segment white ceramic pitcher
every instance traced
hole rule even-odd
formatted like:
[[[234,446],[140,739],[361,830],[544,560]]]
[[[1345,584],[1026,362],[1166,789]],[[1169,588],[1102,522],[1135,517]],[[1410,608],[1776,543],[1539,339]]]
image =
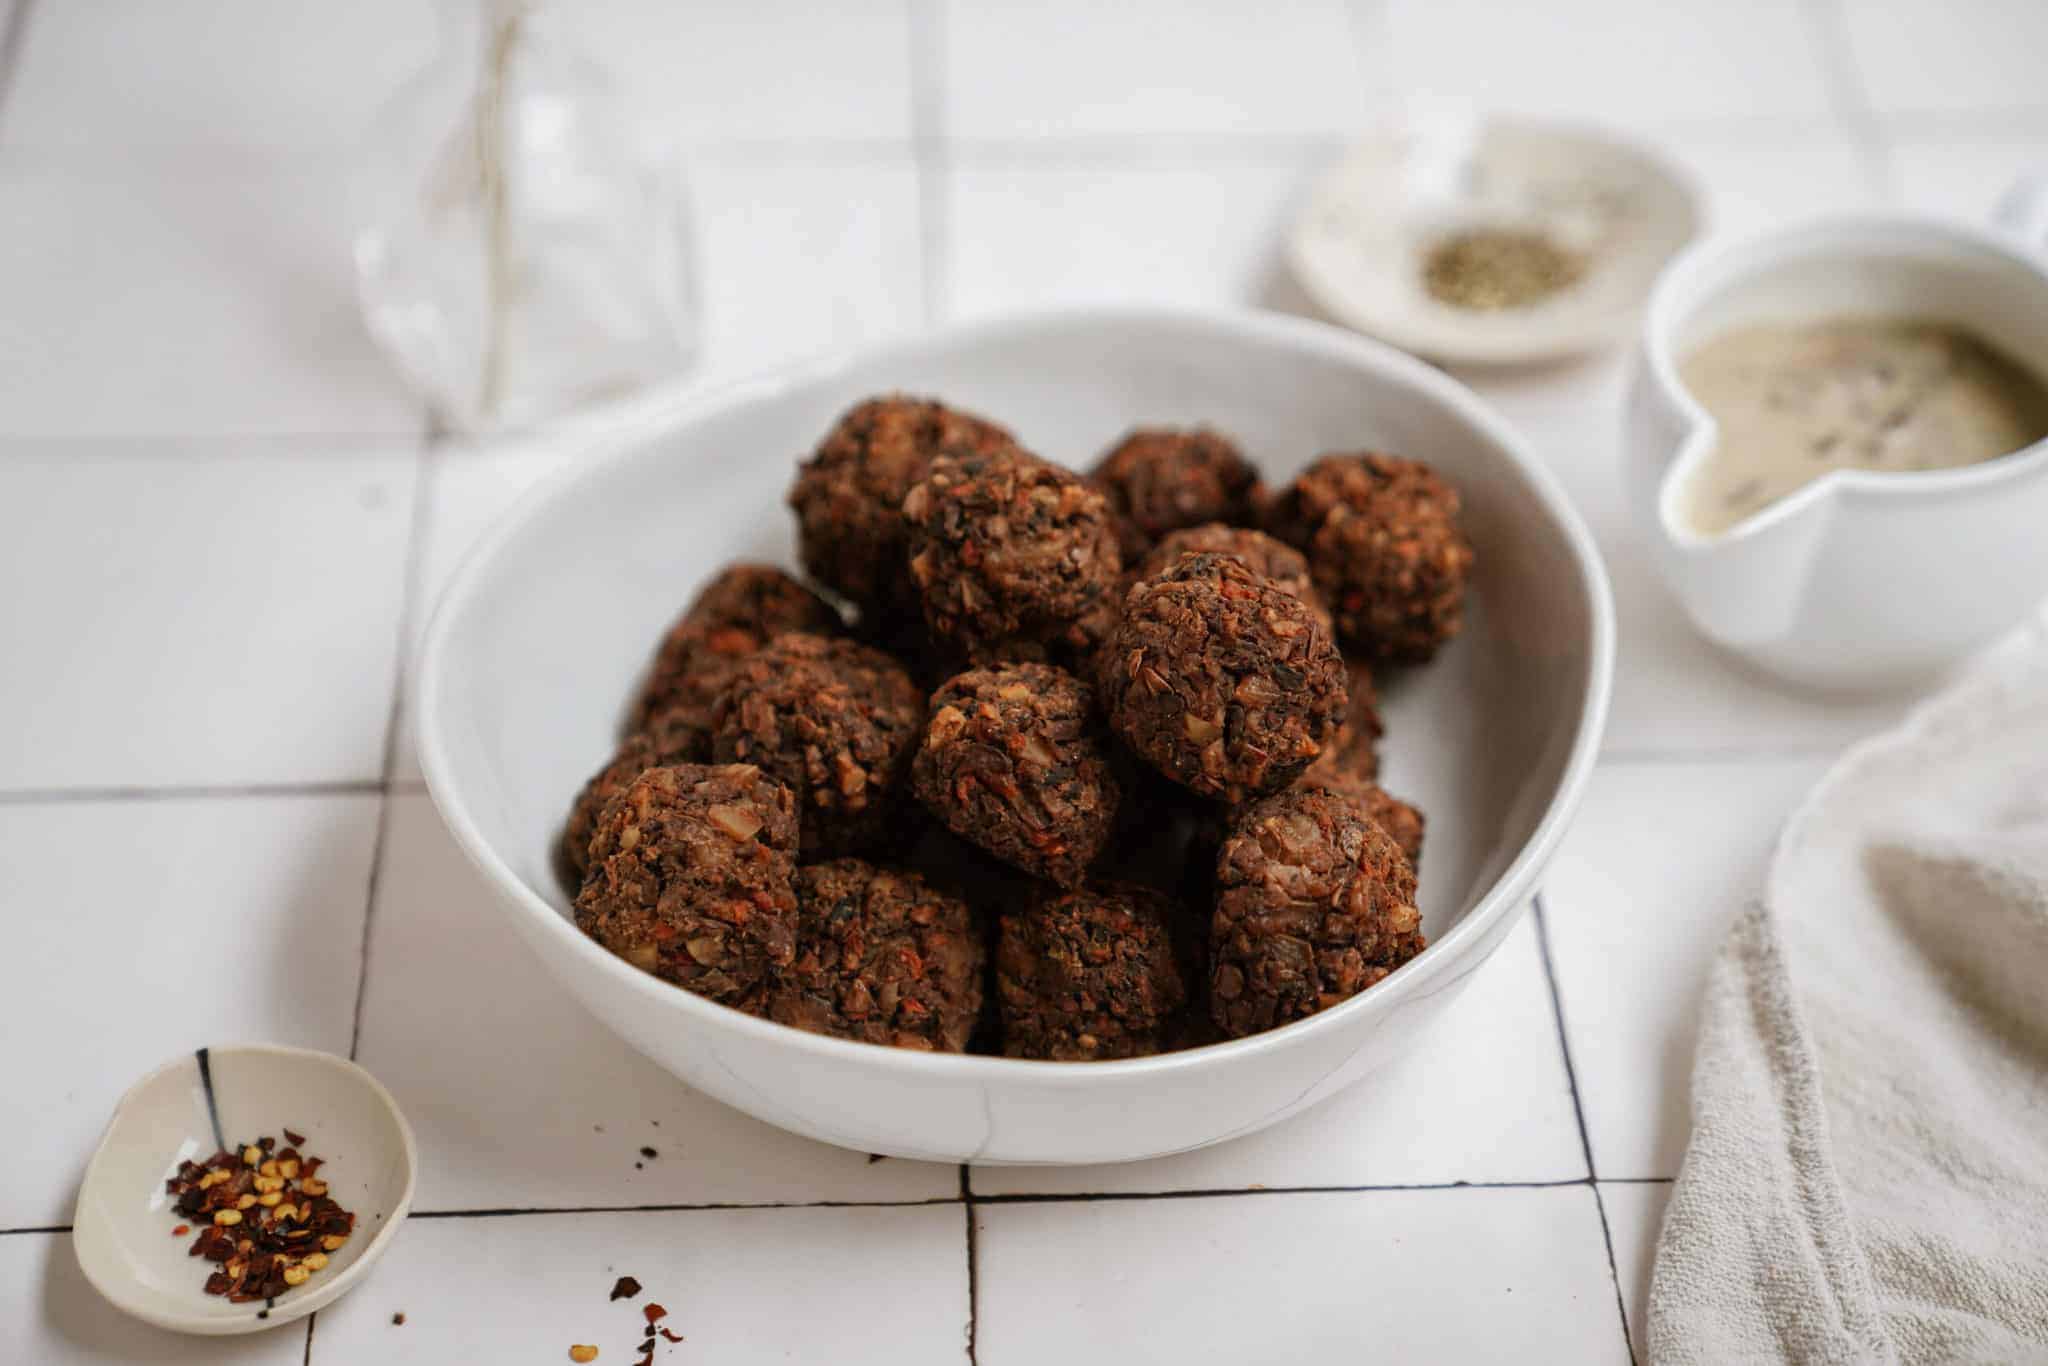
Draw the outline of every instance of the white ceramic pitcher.
[[[1649,535],[1658,569],[1703,634],[1780,677],[1823,688],[1872,690],[1924,679],[2016,623],[2048,595],[2048,440],[1982,464],[1928,472],[1832,471],[1720,534],[1701,534],[1684,522],[1684,487],[1716,445],[1717,425],[1678,379],[1678,359],[1713,336],[1747,325],[1861,314],[1928,318],[1965,326],[2048,381],[2048,176],[2016,186],[1987,229],[1904,215],[1834,216],[1736,241],[1695,246],[1672,262],[1652,292],[1627,403],[1624,447],[1632,506]]]

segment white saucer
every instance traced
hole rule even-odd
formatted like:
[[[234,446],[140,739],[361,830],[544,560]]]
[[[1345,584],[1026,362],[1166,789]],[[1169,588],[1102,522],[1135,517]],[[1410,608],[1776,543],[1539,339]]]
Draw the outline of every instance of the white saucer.
[[[1537,119],[1463,115],[1393,124],[1369,135],[1315,185],[1289,239],[1291,269],[1318,305],[1338,321],[1417,354],[1442,361],[1502,364],[1554,359],[1594,350],[1630,336],[1660,267],[1701,230],[1704,200],[1692,177],[1651,149],[1610,133]],[[1584,257],[1587,269],[1577,282],[1527,307],[1480,311],[1449,305],[1423,288],[1423,265],[1430,248],[1446,235],[1477,228],[1534,230]]]

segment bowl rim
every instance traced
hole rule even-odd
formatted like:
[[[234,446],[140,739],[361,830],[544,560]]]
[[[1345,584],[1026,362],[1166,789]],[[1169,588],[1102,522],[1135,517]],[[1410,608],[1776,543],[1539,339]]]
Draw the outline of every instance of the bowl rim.
[[[810,1055],[926,1080],[1025,1080],[1062,1089],[1116,1087],[1134,1078],[1202,1070],[1291,1048],[1418,995],[1471,954],[1497,922],[1523,903],[1564,835],[1597,760],[1611,693],[1616,636],[1611,590],[1597,544],[1557,479],[1504,419],[1454,378],[1384,343],[1314,320],[1257,309],[1133,304],[1081,304],[993,315],[842,349],[700,391],[680,385],[539,434],[537,440],[587,443],[591,449],[541,478],[477,540],[444,588],[423,641],[414,692],[419,755],[430,796],[465,855],[516,914],[535,924],[554,951],[581,956],[619,990],[683,1013],[701,1027],[747,1035]],[[1162,1054],[1087,1064],[904,1050],[826,1036],[775,1023],[704,999],[627,964],[589,939],[514,873],[478,829],[453,779],[440,720],[449,636],[506,546],[567,489],[632,456],[645,438],[733,407],[763,401],[881,360],[1080,327],[1174,329],[1309,352],[1379,373],[1444,405],[1495,443],[1570,550],[1588,623],[1585,651],[1589,676],[1562,774],[1532,835],[1454,927],[1399,971],[1342,1004],[1259,1034]]]

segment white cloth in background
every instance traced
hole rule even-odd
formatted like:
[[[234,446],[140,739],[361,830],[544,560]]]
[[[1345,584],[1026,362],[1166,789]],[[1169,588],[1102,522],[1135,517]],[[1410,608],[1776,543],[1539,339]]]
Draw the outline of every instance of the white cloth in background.
[[[1892,733],[1850,750],[1785,827],[1760,904],[1742,912],[1719,956],[1706,997],[1692,1087],[1693,1132],[1657,1248],[1647,1330],[1653,1363],[2048,1362],[2048,642],[2037,629]]]

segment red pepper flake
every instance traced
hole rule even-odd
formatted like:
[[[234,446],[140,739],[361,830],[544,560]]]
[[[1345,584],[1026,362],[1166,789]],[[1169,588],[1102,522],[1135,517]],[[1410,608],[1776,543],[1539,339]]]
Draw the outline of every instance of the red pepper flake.
[[[319,1272],[353,1232],[356,1217],[329,1196],[327,1183],[316,1176],[322,1161],[297,1152],[302,1136],[285,1131],[292,1144],[280,1150],[273,1136],[217,1152],[203,1162],[183,1161],[165,1186],[183,1220],[171,1232],[181,1237],[200,1227],[187,1253],[215,1264],[204,1284],[205,1291],[239,1304],[274,1300]]]
[[[610,1293],[609,1299],[614,1302],[621,1299],[628,1299],[638,1296],[642,1290],[642,1285],[633,1276],[625,1275],[618,1278]]]
[[[650,1303],[643,1308],[644,1317],[651,1328],[667,1316],[668,1312],[665,1307],[658,1303]]]
[[[679,1343],[685,1340],[683,1336],[672,1332],[664,1327],[658,1330],[661,1336],[671,1343]]]
[[[307,1140],[304,1135],[296,1132],[287,1127],[282,1131],[288,1143],[296,1148],[304,1145]]]

